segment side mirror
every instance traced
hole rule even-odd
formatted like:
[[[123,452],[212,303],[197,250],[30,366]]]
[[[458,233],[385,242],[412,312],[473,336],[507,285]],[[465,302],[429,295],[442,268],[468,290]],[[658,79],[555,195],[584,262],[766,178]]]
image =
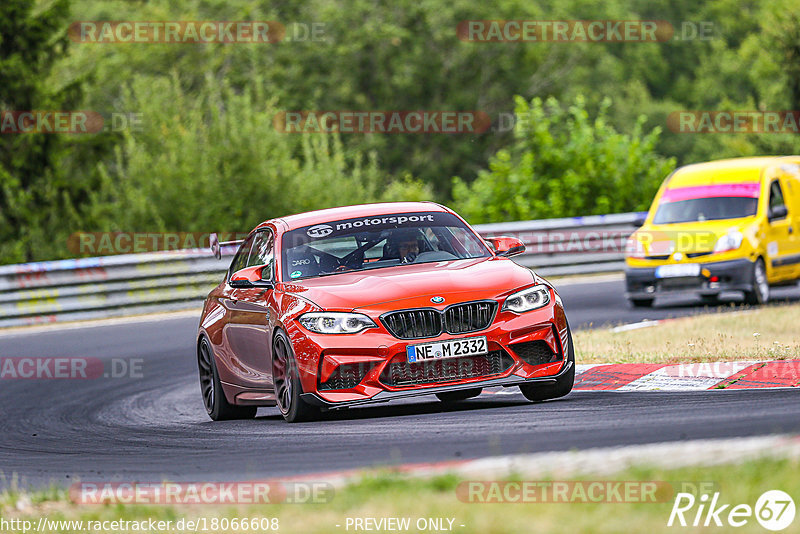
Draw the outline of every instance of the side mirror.
[[[211,233],[209,237],[209,242],[210,248],[213,254],[217,260],[221,259],[222,255],[222,247],[224,246],[241,245],[245,240],[236,240],[232,241],[220,242],[216,233]]]
[[[637,213],[636,216],[632,222],[633,226],[638,228],[644,225],[645,222],[647,217],[647,212],[643,212],[645,213]]]
[[[210,248],[213,254],[217,260],[221,260],[221,247],[216,233],[210,233],[209,240]]]
[[[495,251],[497,256],[507,257],[520,254],[525,252],[525,246],[518,238],[504,236],[490,237],[484,239]]]
[[[232,275],[229,281],[229,286],[236,288],[273,288],[275,284],[270,280],[266,280],[262,278],[262,269],[268,266],[263,265],[259,266],[247,267],[236,272]]]
[[[773,222],[772,221],[786,218],[788,215],[788,210],[786,206],[782,205],[783,206],[778,206],[771,208],[769,208],[767,217],[769,222]]]

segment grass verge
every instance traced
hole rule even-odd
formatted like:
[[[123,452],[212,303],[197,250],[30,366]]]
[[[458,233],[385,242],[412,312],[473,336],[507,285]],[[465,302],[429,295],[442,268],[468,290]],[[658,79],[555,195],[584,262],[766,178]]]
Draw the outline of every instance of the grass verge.
[[[7,493],[0,496],[0,507],[3,519],[22,519],[37,522],[42,515],[51,520],[171,520],[206,518],[209,525],[212,518],[278,518],[278,533],[320,533],[354,532],[353,527],[347,528],[347,518],[410,518],[412,527],[406,532],[421,532],[415,527],[419,518],[453,518],[452,532],[467,534],[520,533],[536,532],[565,533],[673,532],[677,530],[697,531],[667,526],[676,491],[689,491],[699,498],[701,493],[694,488],[704,488],[710,495],[720,492],[719,502],[754,506],[759,496],[767,490],[779,489],[798,499],[800,495],[800,463],[797,458],[747,460],[738,464],[668,470],[642,467],[629,469],[601,480],[667,482],[668,492],[658,491],[659,502],[610,503],[606,502],[512,503],[493,504],[465,502],[456,495],[461,480],[453,475],[427,479],[408,479],[392,473],[380,473],[367,476],[358,483],[337,491],[333,499],[327,504],[288,504],[237,506],[73,505],[62,492],[60,499],[52,489],[43,497]],[[765,532],[752,516],[744,527],[735,529],[739,532]],[[49,532],[80,532],[74,525],[70,528],[51,528]],[[690,524],[697,510],[696,506],[684,515]],[[25,502],[21,512],[17,504],[23,497]],[[732,527],[726,526],[713,528],[724,532]],[[424,532],[443,532],[447,529],[429,529]],[[216,532],[230,532],[234,530],[217,528]],[[799,516],[787,533],[800,522]],[[564,480],[586,480],[579,477]]]
[[[573,336],[579,363],[671,363],[756,360],[799,359],[800,355],[800,339],[797,335],[800,305],[787,305],[767,306],[739,312],[719,312],[669,320],[651,327],[618,332],[608,329],[584,330],[573,332]]]

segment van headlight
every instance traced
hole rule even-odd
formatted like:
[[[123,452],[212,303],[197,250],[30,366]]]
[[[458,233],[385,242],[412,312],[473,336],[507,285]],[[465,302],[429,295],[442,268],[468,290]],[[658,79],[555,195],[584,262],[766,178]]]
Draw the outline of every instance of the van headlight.
[[[625,254],[627,257],[640,259],[645,258],[646,254],[643,243],[635,236],[632,236],[627,239],[626,243]]]
[[[325,334],[351,334],[360,332],[365,329],[378,327],[374,321],[366,315],[357,313],[333,312],[311,312],[302,315],[298,319],[301,324],[310,331]]]
[[[732,231],[727,234],[719,238],[716,243],[713,252],[718,253],[734,250],[738,249],[741,245],[743,240],[743,234],[738,231]]]
[[[544,307],[550,302],[550,292],[547,286],[543,284],[538,284],[529,288],[517,292],[507,297],[503,305],[503,310],[509,310],[518,313],[526,312]]]

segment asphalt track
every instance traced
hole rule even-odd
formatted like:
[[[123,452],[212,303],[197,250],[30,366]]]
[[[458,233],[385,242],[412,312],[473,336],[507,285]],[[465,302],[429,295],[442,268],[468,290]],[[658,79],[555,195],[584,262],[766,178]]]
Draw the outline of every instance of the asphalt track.
[[[119,324],[0,335],[0,357],[77,357],[141,359],[141,378],[100,378],[93,380],[0,380],[0,472],[0,486],[8,486],[15,474],[24,486],[68,485],[78,477],[85,481],[233,480],[283,476],[397,463],[444,461],[497,455],[708,438],[750,436],[775,433],[800,433],[800,391],[772,390],[689,392],[575,392],[558,401],[530,405],[521,395],[485,395],[453,407],[444,406],[433,397],[331,413],[321,422],[286,425],[274,408],[262,408],[256,421],[210,422],[201,405],[193,348],[197,319],[180,317]],[[573,326],[582,327],[654,319],[704,312],[693,300],[673,301],[652,310],[632,310],[624,303],[621,280],[562,286],[560,290]],[[797,287],[775,292],[779,300],[800,301]]]

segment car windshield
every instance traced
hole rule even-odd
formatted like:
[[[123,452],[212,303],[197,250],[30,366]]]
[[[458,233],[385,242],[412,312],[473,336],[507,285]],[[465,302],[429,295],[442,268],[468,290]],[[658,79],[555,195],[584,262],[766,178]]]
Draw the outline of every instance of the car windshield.
[[[758,204],[758,198],[746,197],[707,197],[669,202],[660,204],[653,220],[653,224],[666,224],[714,220],[731,219],[748,217],[756,215]]]
[[[282,241],[283,278],[294,280],[395,266],[485,257],[492,255],[482,241],[459,219],[451,213],[400,213],[353,219],[339,220],[295,229],[284,234]]]

